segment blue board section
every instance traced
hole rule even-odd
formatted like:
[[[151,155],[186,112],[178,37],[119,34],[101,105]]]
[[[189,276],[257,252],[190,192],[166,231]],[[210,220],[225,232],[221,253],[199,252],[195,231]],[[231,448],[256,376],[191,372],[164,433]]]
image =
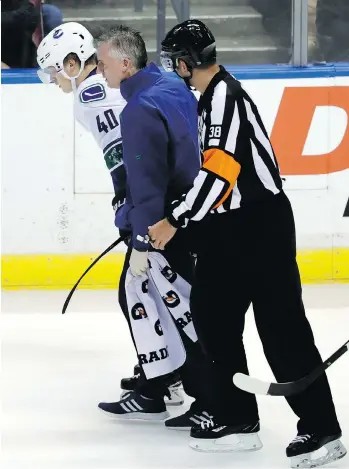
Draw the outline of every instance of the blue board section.
[[[226,65],[227,70],[237,78],[241,80],[256,79],[280,79],[309,78],[349,76],[349,62],[347,63],[338,63],[314,64],[303,67],[294,67],[290,65],[248,65],[240,66]],[[11,70],[1,70],[1,78],[2,84],[32,84],[41,83],[38,77],[35,69],[11,69]]]

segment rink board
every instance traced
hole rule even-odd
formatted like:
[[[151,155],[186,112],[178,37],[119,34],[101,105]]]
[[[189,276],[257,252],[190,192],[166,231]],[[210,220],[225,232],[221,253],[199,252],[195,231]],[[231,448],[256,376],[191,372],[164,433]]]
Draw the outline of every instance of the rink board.
[[[97,255],[71,255],[54,255],[50,256],[40,255],[2,255],[2,289],[20,289],[24,288],[33,289],[66,289],[72,287],[80,276]],[[349,247],[333,250],[322,250],[314,251],[305,249],[298,252],[298,262],[303,283],[336,282],[349,282]],[[79,288],[117,288],[125,256],[121,253],[112,253],[103,258],[86,276],[81,283]]]
[[[91,136],[78,124],[74,122],[72,96],[62,94],[55,86],[39,84],[35,71],[2,71],[2,105],[4,118],[2,125],[2,288],[70,288],[92,260],[118,237],[113,221],[111,180],[100,151]],[[303,282],[340,282],[349,280],[349,64],[330,64],[300,68],[276,66],[229,67],[229,71],[240,79],[257,104],[274,147],[285,182],[284,187],[294,209],[297,233],[298,259]],[[82,283],[83,288],[113,288],[117,286],[124,258],[125,247],[120,245],[117,250],[105,257],[86,277]]]

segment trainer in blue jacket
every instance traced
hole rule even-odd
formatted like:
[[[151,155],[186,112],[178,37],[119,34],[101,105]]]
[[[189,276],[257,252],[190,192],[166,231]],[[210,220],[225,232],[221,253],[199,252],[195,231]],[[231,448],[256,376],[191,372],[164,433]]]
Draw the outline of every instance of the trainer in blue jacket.
[[[129,265],[133,275],[140,275],[148,269],[148,250],[152,248],[147,240],[148,227],[171,212],[170,204],[188,190],[199,172],[200,162],[197,129],[197,101],[183,81],[163,75],[155,64],[147,65],[147,55],[144,42],[139,33],[127,27],[119,26],[100,37],[96,42],[99,68],[105,77],[110,87],[120,88],[127,103],[121,114],[121,131],[123,142],[123,155],[126,172],[126,203],[118,209],[116,216],[117,227],[132,231],[132,239],[127,252],[119,287],[119,303],[127,319],[134,313],[136,304],[128,310],[125,291],[126,275]],[[147,380],[142,367],[144,362],[140,360],[141,369],[134,390],[118,402],[98,404],[101,409],[120,418],[163,419],[168,416],[163,398],[174,378],[163,376]],[[190,343],[182,336],[188,358],[179,371],[185,393],[195,398],[189,411],[175,419],[168,419],[165,425],[169,428],[191,428],[194,416],[204,421],[209,398],[203,395],[211,389],[206,382],[208,374],[205,360],[199,343]],[[163,253],[172,270],[190,283],[193,279],[194,260],[186,239],[176,236]],[[179,332],[183,325],[178,324]],[[169,275],[164,269],[164,276]]]
[[[123,155],[127,176],[126,204],[117,212],[115,222],[121,230],[132,230],[132,252],[130,256],[130,268],[133,275],[140,275],[148,269],[147,252],[150,247],[147,234],[148,228],[165,215],[167,206],[190,187],[200,168],[200,162],[197,131],[197,100],[182,80],[164,75],[154,63],[146,67],[147,57],[144,47],[143,55],[138,55],[137,40],[143,41],[140,36],[136,37],[129,28],[121,26],[102,36],[97,43],[99,66],[110,87],[120,87],[121,93],[127,103],[121,115],[121,131],[123,142]],[[130,57],[123,53],[122,41],[134,51],[134,57]]]

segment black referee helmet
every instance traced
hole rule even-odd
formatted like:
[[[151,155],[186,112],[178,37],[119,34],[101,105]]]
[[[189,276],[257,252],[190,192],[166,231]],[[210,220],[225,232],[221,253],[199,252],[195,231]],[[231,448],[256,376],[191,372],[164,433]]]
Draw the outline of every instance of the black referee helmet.
[[[211,65],[216,63],[216,46],[215,39],[212,33],[205,24],[198,20],[192,19],[179,24],[170,31],[162,42],[161,63],[164,69],[169,72],[176,71],[179,59],[184,60],[190,73],[195,68],[204,65]]]

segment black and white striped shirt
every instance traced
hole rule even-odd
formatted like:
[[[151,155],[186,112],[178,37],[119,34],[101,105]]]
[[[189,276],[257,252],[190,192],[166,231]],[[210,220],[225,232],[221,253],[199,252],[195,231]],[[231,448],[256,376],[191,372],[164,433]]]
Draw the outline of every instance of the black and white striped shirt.
[[[222,67],[220,72],[215,75],[199,102],[199,137],[203,162],[200,171],[188,193],[183,195],[182,200],[174,202],[174,209],[169,218],[170,223],[177,227],[186,226],[189,220],[200,221],[208,213],[221,213],[242,207],[246,204],[273,194],[279,193],[282,188],[282,182],[277,162],[268,136],[256,106],[237,80]]]

